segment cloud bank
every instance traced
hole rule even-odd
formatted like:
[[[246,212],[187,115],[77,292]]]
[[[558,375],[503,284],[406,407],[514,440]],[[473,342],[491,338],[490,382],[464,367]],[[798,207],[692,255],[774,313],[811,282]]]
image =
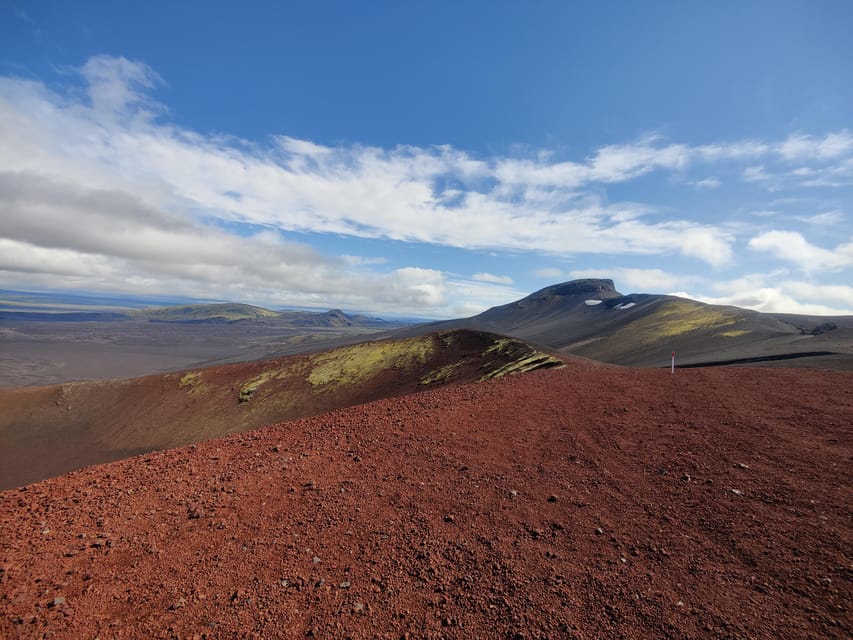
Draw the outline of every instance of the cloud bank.
[[[152,293],[180,293],[195,297],[242,300],[274,305],[335,306],[379,312],[448,317],[512,299],[514,277],[481,271],[462,277],[430,263],[390,268],[382,256],[332,255],[308,244],[318,234],[430,244],[460,249],[529,253],[557,258],[577,256],[675,256],[717,271],[732,266],[741,240],[747,250],[786,261],[805,270],[844,270],[853,264],[853,240],[822,249],[794,230],[766,229],[743,240],[733,228],[665,205],[609,200],[606,188],[659,173],[700,192],[719,191],[728,179],[773,188],[783,180],[806,186],[853,184],[853,134],[845,130],[821,136],[796,134],[778,142],[748,140],[695,146],[670,143],[652,134],[627,144],[605,145],[580,160],[560,159],[545,151],[515,156],[481,157],[449,146],[380,148],[355,144],[328,146],[279,134],[260,142],[198,132],[169,123],[167,109],[151,97],[163,79],[149,66],[122,58],[97,56],[75,72],[76,81],[57,87],[21,78],[0,78],[0,285]],[[621,268],[628,284],[653,280],[677,286],[686,280],[658,270]]]

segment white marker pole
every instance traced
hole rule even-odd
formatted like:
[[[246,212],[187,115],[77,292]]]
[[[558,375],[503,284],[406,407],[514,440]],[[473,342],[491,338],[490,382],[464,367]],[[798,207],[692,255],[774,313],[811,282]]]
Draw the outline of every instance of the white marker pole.
[[[674,374],[675,370],[675,353],[673,350],[672,354],[671,365],[671,373]]]

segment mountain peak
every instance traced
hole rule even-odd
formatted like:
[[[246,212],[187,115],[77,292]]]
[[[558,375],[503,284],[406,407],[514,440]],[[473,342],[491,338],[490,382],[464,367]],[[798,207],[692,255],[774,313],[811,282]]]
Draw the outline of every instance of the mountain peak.
[[[618,297],[623,295],[616,291],[614,283],[612,279],[600,279],[588,278],[586,279],[578,279],[547,287],[531,295],[531,298],[567,297],[582,296],[586,298],[604,299]]]

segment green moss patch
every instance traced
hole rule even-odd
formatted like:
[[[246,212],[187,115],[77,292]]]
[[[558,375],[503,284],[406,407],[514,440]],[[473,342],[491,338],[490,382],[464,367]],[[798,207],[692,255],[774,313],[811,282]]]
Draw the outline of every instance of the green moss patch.
[[[465,362],[458,362],[456,363],[452,363],[435,370],[419,379],[419,385],[444,384],[450,381]]]
[[[623,338],[639,344],[649,344],[660,340],[695,332],[716,330],[735,325],[740,318],[734,312],[695,302],[684,300],[674,300],[661,304],[650,314],[617,331],[612,337],[618,339]],[[726,331],[738,331],[733,328]]]
[[[530,355],[512,361],[501,366],[494,370],[489,372],[482,376],[482,380],[494,379],[508,375],[514,375],[528,372],[543,368],[557,368],[565,366],[564,362],[557,358],[541,352],[533,351]]]
[[[197,395],[205,392],[207,388],[203,381],[201,371],[190,371],[183,374],[178,381],[179,388],[190,395]]]
[[[369,342],[341,348],[319,354],[313,358],[314,367],[308,376],[308,381],[315,386],[333,388],[341,386],[356,385],[365,381],[383,370],[393,368],[406,369],[426,363],[436,350],[432,336],[427,336],[395,341],[387,341]]]

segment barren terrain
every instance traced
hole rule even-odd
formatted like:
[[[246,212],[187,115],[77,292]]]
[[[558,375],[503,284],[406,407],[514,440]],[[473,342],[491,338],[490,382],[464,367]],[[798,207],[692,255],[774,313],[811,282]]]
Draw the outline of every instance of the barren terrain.
[[[83,380],[99,380],[132,377],[224,363],[249,361],[320,350],[362,341],[372,334],[398,327],[405,323],[345,313],[336,309],[325,312],[291,311],[274,311],[250,305],[229,303],[199,304],[133,309],[66,304],[51,307],[49,295],[0,291],[0,389],[43,385]],[[14,300],[4,302],[3,293]],[[33,296],[36,302],[26,302]]]
[[[850,638],[853,523],[851,484],[853,373],[728,367],[679,371],[637,370],[573,362],[570,366],[403,396],[97,467],[0,494],[0,636],[7,638],[667,638]]]
[[[563,362],[518,341],[481,332],[457,331],[392,341],[372,341],[313,354],[198,369],[171,374],[121,380],[80,382],[0,391],[0,490],[15,487],[91,465],[121,459],[140,453],[174,447],[282,421],[309,416],[343,407],[447,384],[456,384],[538,367],[559,365]]]
[[[508,335],[559,353],[627,366],[662,367],[669,365],[671,352],[676,352],[679,366],[740,365],[815,367],[853,371],[853,316],[814,316],[763,313],[731,306],[710,305],[694,300],[667,295],[618,293],[610,279],[580,279],[547,287],[517,301],[490,309],[473,317],[405,328],[397,332],[401,335],[452,328],[468,328]]]

